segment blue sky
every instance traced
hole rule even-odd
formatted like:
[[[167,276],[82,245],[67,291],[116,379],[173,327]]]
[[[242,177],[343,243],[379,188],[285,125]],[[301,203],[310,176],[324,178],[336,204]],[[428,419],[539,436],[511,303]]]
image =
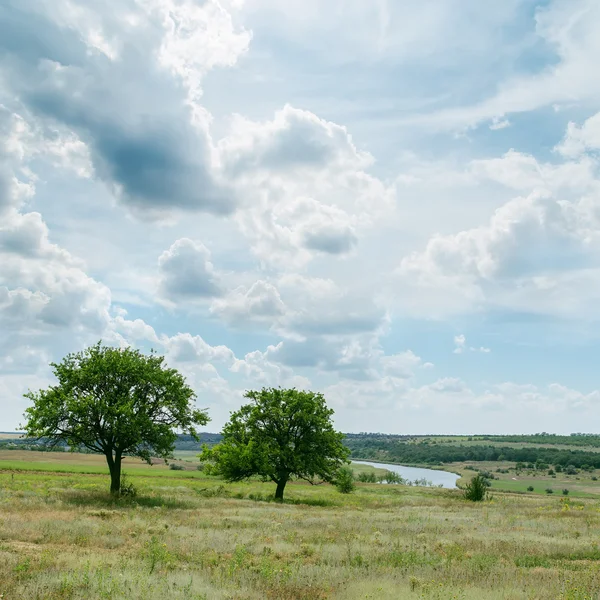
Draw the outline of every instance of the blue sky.
[[[294,386],[322,391],[335,411],[336,426],[346,431],[475,433],[597,431],[600,280],[600,84],[595,76],[600,58],[600,5],[592,0],[427,0],[419,3],[397,0],[219,0],[97,0],[3,0],[0,9],[0,430],[15,430],[27,405],[22,392],[51,384],[49,362],[97,341],[160,351],[185,374],[212,417],[211,430],[219,430],[246,390],[266,386]]]

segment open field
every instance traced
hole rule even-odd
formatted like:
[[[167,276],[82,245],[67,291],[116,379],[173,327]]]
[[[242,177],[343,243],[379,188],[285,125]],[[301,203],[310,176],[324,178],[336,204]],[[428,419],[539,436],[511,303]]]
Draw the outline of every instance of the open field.
[[[600,598],[600,503],[596,500],[495,493],[492,502],[466,503],[459,491],[360,484],[355,494],[343,496],[332,487],[293,483],[285,490],[289,501],[281,505],[265,501],[273,492],[273,486],[256,482],[229,485],[202,475],[141,466],[140,474],[127,464],[129,479],[139,489],[137,498],[114,501],[107,495],[108,477],[82,473],[7,471],[0,465],[0,593],[4,600],[26,599],[237,599],[430,599],[583,600]],[[76,469],[82,466],[58,460],[59,467]],[[53,466],[49,463],[29,461],[42,469]]]
[[[4,433],[0,432],[0,440],[5,440],[20,439],[22,435],[23,434],[13,433]]]
[[[518,473],[511,469],[508,473],[500,473],[497,469],[506,470],[510,467],[514,467],[514,463],[493,461],[495,462],[459,463],[451,463],[443,467],[462,476],[458,481],[458,486],[463,485],[477,473],[465,467],[474,466],[484,471],[488,471],[498,478],[491,481],[492,491],[502,490],[546,495],[546,488],[553,488],[553,494],[560,496],[564,488],[569,490],[569,496],[583,497],[592,496],[600,497],[600,481],[594,481],[591,477],[598,477],[599,471],[585,472],[580,472],[576,475],[567,475],[563,473],[556,473],[554,478],[547,474],[547,470],[539,471],[525,469]],[[534,488],[533,492],[526,491],[529,486]]]
[[[461,437],[434,436],[423,438],[418,438],[406,443],[417,444],[429,443],[444,444],[452,444],[469,447],[472,446],[491,446],[501,448],[548,448],[568,450],[578,450],[592,452],[600,452],[600,447],[591,445],[580,445],[576,446],[565,444],[556,443],[518,442],[491,440],[472,438],[471,439],[467,436]]]

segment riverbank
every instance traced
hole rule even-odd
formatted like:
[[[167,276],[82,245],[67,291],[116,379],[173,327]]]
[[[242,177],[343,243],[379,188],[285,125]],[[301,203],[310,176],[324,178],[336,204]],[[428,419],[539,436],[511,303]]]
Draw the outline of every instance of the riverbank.
[[[390,461],[385,461],[368,458],[359,458],[351,457],[351,462],[368,462],[380,464],[388,464],[396,466],[424,469],[451,473],[460,477],[464,477],[464,473],[457,470],[453,470],[441,465],[432,465],[425,463],[397,463]]]
[[[408,483],[436,487],[442,487],[448,489],[457,489],[456,482],[460,476],[440,469],[436,470],[425,468],[412,467],[388,463],[364,461],[354,461],[352,465],[366,465],[377,468],[378,467],[397,474]]]

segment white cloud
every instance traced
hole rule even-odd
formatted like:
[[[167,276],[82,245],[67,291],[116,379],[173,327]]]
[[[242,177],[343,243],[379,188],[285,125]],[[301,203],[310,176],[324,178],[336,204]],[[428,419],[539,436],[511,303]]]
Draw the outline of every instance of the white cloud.
[[[278,320],[285,312],[285,306],[276,287],[266,281],[258,280],[248,288],[242,286],[238,287],[222,298],[216,300],[212,303],[210,311],[229,324],[243,326],[258,323],[264,323],[268,326],[275,325]]]
[[[534,74],[528,73],[520,74],[499,82],[495,94],[481,102],[456,108],[447,108],[418,119],[411,118],[412,123],[428,123],[440,128],[459,129],[475,126],[490,119],[492,124],[504,121],[505,115],[533,111],[542,107],[573,103],[597,103],[600,98],[600,85],[597,80],[589,75],[594,70],[600,56],[600,44],[597,33],[600,22],[600,5],[594,0],[574,0],[567,2],[560,0],[552,0],[547,6],[539,7],[535,15],[536,34],[541,42],[554,50],[554,60],[550,60]]]
[[[578,157],[588,151],[596,151],[600,150],[600,113],[597,113],[586,120],[580,128],[575,123],[571,122],[568,125],[567,131],[563,140],[556,148],[559,153],[566,157]]]
[[[223,170],[237,181],[238,195],[247,198],[236,217],[243,234],[250,240],[254,251],[263,261],[282,267],[287,265],[291,268],[306,264],[316,255],[345,255],[355,248],[362,233],[372,227],[374,220],[389,212],[392,206],[392,190],[365,171],[374,161],[369,154],[358,149],[345,127],[321,119],[312,113],[287,105],[269,122],[253,122],[238,116],[233,121],[229,135],[218,143]]]
[[[158,260],[159,274],[159,290],[164,297],[176,303],[180,301],[196,301],[221,295],[220,284],[213,265],[210,261],[210,252],[201,242],[183,238],[173,243],[169,249],[162,253]]]
[[[467,351],[472,352],[487,354],[491,353],[491,349],[482,346],[476,347],[471,346],[467,347],[466,342],[466,336],[463,334],[459,334],[454,337],[454,341],[455,347],[453,351],[454,354],[462,354]]]
[[[456,354],[461,354],[465,351],[466,337],[462,334],[455,336],[454,339],[455,348],[452,352]]]

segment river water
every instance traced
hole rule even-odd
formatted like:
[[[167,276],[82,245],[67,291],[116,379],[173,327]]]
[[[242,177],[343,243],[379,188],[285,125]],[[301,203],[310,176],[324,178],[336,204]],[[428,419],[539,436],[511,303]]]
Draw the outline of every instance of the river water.
[[[456,488],[456,482],[460,476],[456,474],[445,471],[389,464],[364,461],[353,461],[354,463],[367,465],[388,470],[397,473],[405,479],[412,482],[423,479],[432,482],[433,486],[441,486],[445,488],[452,489]]]

